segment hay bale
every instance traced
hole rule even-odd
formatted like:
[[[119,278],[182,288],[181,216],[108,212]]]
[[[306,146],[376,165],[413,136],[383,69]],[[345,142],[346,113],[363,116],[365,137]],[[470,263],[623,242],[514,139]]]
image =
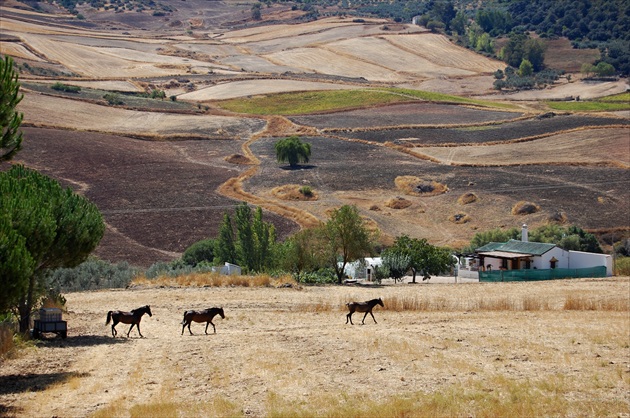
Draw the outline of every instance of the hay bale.
[[[459,197],[457,201],[460,205],[464,205],[476,202],[478,199],[477,194],[470,192],[466,193],[465,193]]]
[[[391,199],[390,199],[385,203],[385,207],[386,206],[393,209],[404,209],[412,205],[412,202],[404,198],[400,197],[396,197]]]
[[[444,193],[448,191],[448,186],[433,180],[424,180],[414,176],[400,176],[395,179],[395,186],[407,195],[418,196],[433,196]]]
[[[290,185],[279,186],[273,189],[272,190],[272,194],[276,197],[282,200],[295,201],[313,201],[318,200],[318,194],[309,187],[311,186],[303,186],[292,184],[288,184]]]
[[[240,165],[248,165],[252,164],[251,160],[245,156],[240,154],[233,154],[233,155],[226,157],[225,160],[226,161],[233,164]]]
[[[518,201],[513,207],[511,213],[514,215],[524,215],[536,213],[540,210],[540,206],[532,202],[522,201]]]
[[[558,211],[551,215],[548,219],[548,221],[552,223],[562,224],[566,224],[568,220],[567,214],[563,211]]]
[[[448,220],[456,224],[463,224],[469,222],[471,219],[469,215],[465,213],[459,213],[452,215],[451,215]]]

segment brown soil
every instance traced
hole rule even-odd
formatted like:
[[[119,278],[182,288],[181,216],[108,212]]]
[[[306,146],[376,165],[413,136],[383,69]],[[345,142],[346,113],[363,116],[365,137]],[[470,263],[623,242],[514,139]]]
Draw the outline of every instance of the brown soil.
[[[258,417],[267,416],[273,408],[284,407],[289,415],[304,408],[317,415],[330,410],[342,411],[353,398],[378,404],[394,397],[419,395],[437,397],[455,390],[462,396],[474,388],[476,401],[464,407],[473,415],[509,395],[511,385],[533,384],[536,400],[551,399],[563,407],[561,415],[581,416],[585,403],[600,416],[627,415],[630,362],[628,300],[630,278],[589,279],[533,283],[453,284],[403,284],[372,288],[357,287],[267,288],[140,288],[67,294],[68,339],[63,340],[51,334],[14,358],[2,361],[0,372],[0,410],[3,416],[129,416],[132,411],[140,415],[173,415],[168,408],[187,416],[245,415]],[[112,338],[110,326],[105,325],[107,310],[127,310],[150,304],[154,316],[141,319],[142,339],[135,328],[126,339],[128,325],[118,324],[119,338]],[[192,335],[180,333],[183,310],[204,308],[223,305],[227,318],[215,317],[216,334],[204,335],[205,324],[192,323]],[[362,315],[354,314],[355,325],[346,325],[346,301],[366,300],[382,296],[385,306],[373,309],[377,324],[368,316],[361,326]],[[567,301],[586,297],[597,303],[625,303],[625,310],[563,310]],[[416,301],[422,310],[400,309],[403,300]],[[523,305],[535,301],[539,309],[523,310]]]

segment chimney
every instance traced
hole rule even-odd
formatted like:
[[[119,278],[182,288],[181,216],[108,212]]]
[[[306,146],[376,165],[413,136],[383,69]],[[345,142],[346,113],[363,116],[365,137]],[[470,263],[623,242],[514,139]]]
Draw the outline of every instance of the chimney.
[[[521,241],[524,242],[528,242],[528,229],[527,224],[523,224],[522,227],[522,234]]]

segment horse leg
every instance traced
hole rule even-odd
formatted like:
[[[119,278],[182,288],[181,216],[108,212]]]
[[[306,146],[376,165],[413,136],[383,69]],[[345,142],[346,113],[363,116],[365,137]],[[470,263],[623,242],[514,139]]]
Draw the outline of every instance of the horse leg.
[[[137,322],[136,327],[141,338],[144,338],[140,331],[140,323],[138,323]]]
[[[185,327],[186,327],[186,325],[185,320],[183,323],[181,335],[183,335]]]
[[[118,323],[118,321],[114,320],[112,323],[112,336],[115,338],[117,334],[117,329],[116,331],[115,327]]]
[[[208,327],[211,322],[212,321],[208,321],[206,324],[205,330],[205,334],[207,335],[207,331]]]
[[[190,335],[194,335],[191,330],[191,325],[192,321],[188,322],[188,328]]]
[[[213,322],[210,320],[209,323],[213,325],[214,332],[216,335],[216,328]]]
[[[363,325],[364,323],[364,321],[368,313],[372,314],[371,313],[371,311],[367,311],[364,316],[362,322]]]
[[[353,312],[351,312],[347,314],[347,319],[346,323],[347,325],[348,321],[352,324],[350,325],[353,325],[352,319],[351,317]]]
[[[373,319],[376,324],[378,322],[376,321],[374,316],[372,312],[373,311],[369,311],[369,312]]]
[[[128,331],[127,336],[128,338],[129,336],[129,335],[132,329],[136,324],[134,323],[132,323],[131,326]]]

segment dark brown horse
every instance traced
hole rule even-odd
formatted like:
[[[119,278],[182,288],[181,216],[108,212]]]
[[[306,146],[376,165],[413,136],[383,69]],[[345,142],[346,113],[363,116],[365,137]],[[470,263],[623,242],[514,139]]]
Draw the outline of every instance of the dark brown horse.
[[[106,325],[108,325],[111,319],[112,323],[112,334],[115,339],[117,332],[115,326],[119,323],[131,324],[127,336],[128,338],[130,332],[135,325],[141,338],[143,337],[140,331],[140,322],[142,317],[146,312],[149,316],[153,316],[152,315],[149,304],[148,305],[135,309],[130,312],[118,311],[108,311]]]
[[[381,297],[377,299],[373,299],[365,302],[351,302],[346,304],[350,312],[347,314],[347,318],[346,325],[349,321],[353,326],[352,315],[355,311],[358,312],[365,312],[362,322],[364,325],[364,320],[368,313],[371,315],[375,323],[377,323],[372,312],[373,306],[378,305],[384,307]]]
[[[199,311],[190,310],[184,311],[184,318],[182,322],[182,336],[186,325],[191,335],[193,335],[190,326],[193,321],[201,323],[206,321],[205,333],[207,334],[208,325],[211,324],[213,325],[214,333],[216,333],[216,328],[212,321],[212,320],[216,315],[220,315],[224,319],[225,317],[224,312],[222,307],[215,307]]]

